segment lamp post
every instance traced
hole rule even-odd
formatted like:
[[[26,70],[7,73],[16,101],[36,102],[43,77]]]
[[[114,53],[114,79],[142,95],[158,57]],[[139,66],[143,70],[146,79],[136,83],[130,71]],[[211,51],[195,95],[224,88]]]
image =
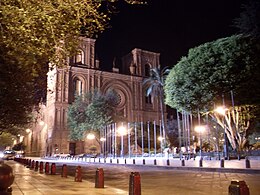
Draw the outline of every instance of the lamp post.
[[[202,138],[201,134],[205,131],[205,126],[196,126],[195,129],[195,131],[199,133],[200,147],[200,159],[202,159]]]
[[[228,153],[227,138],[226,131],[226,127],[224,119],[225,118],[227,109],[221,106],[222,107],[216,107],[218,108],[214,110],[219,114],[223,116],[222,123],[223,123],[224,133],[224,142],[223,151],[223,155],[225,159],[228,159],[229,154]]]
[[[127,134],[126,128],[124,126],[120,126],[117,130],[119,134],[121,137],[121,157],[125,156],[124,155],[124,142],[123,144],[124,140],[123,137],[125,137],[123,136]]]

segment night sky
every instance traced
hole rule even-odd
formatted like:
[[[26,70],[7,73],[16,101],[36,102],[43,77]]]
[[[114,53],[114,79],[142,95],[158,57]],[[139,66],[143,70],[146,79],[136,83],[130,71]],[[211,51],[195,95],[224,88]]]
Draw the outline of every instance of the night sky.
[[[128,53],[134,48],[138,48],[150,51],[161,53],[161,65],[171,67],[177,63],[181,57],[187,55],[188,49],[199,45],[203,43],[215,40],[219,38],[226,37],[236,33],[237,29],[233,27],[233,20],[238,17],[241,11],[241,5],[246,1],[238,0],[177,0],[150,0],[147,5],[128,5],[124,3],[120,3],[120,11],[117,15],[113,16],[110,23],[112,27],[106,30],[97,38],[96,45],[96,52],[101,64],[101,68],[107,70],[111,69],[114,56],[118,59]]]

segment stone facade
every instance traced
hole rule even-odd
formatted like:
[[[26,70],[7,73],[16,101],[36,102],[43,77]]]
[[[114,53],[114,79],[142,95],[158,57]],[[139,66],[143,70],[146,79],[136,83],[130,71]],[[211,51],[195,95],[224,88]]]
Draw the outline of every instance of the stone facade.
[[[141,121],[159,121],[161,115],[158,100],[155,98],[152,103],[151,98],[147,97],[145,87],[142,83],[144,78],[148,76],[150,69],[159,65],[159,60],[160,54],[139,49],[134,49],[127,55],[122,58],[122,66],[119,68],[113,67],[112,71],[102,71],[99,67],[99,62],[95,57],[95,40],[88,38],[81,38],[78,55],[66,60],[68,64],[65,68],[53,68],[48,73],[48,83],[47,100],[46,104],[42,105],[41,114],[41,120],[45,123],[42,125],[35,123],[31,128],[30,139],[27,135],[27,142],[32,142],[28,148],[27,153],[38,156],[51,155],[55,153],[68,153],[72,152],[77,154],[85,152],[85,142],[71,142],[68,137],[69,133],[67,126],[67,114],[68,106],[74,101],[74,94],[83,94],[94,88],[100,89],[103,93],[110,89],[114,89],[119,97],[117,104],[116,111],[127,119],[128,122]]]

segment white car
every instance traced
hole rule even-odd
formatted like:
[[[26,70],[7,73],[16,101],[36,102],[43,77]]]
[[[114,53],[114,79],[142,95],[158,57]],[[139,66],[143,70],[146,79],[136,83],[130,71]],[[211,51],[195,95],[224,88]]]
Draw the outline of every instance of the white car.
[[[16,154],[16,152],[12,150],[6,150],[2,153],[4,153],[3,159],[6,160],[13,160],[15,158]]]

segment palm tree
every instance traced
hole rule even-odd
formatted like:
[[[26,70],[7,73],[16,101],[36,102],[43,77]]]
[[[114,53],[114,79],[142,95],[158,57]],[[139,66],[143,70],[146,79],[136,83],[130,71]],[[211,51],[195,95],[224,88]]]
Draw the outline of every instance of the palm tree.
[[[170,71],[168,68],[168,67],[161,69],[160,64],[159,66],[154,68],[150,69],[150,77],[149,77],[145,79],[144,78],[143,85],[148,86],[146,93],[146,97],[147,96],[151,95],[152,99],[154,99],[154,97],[158,97],[160,106],[161,118],[162,124],[163,136],[165,139],[165,125],[164,106],[164,88],[163,90],[165,80],[167,75]]]

